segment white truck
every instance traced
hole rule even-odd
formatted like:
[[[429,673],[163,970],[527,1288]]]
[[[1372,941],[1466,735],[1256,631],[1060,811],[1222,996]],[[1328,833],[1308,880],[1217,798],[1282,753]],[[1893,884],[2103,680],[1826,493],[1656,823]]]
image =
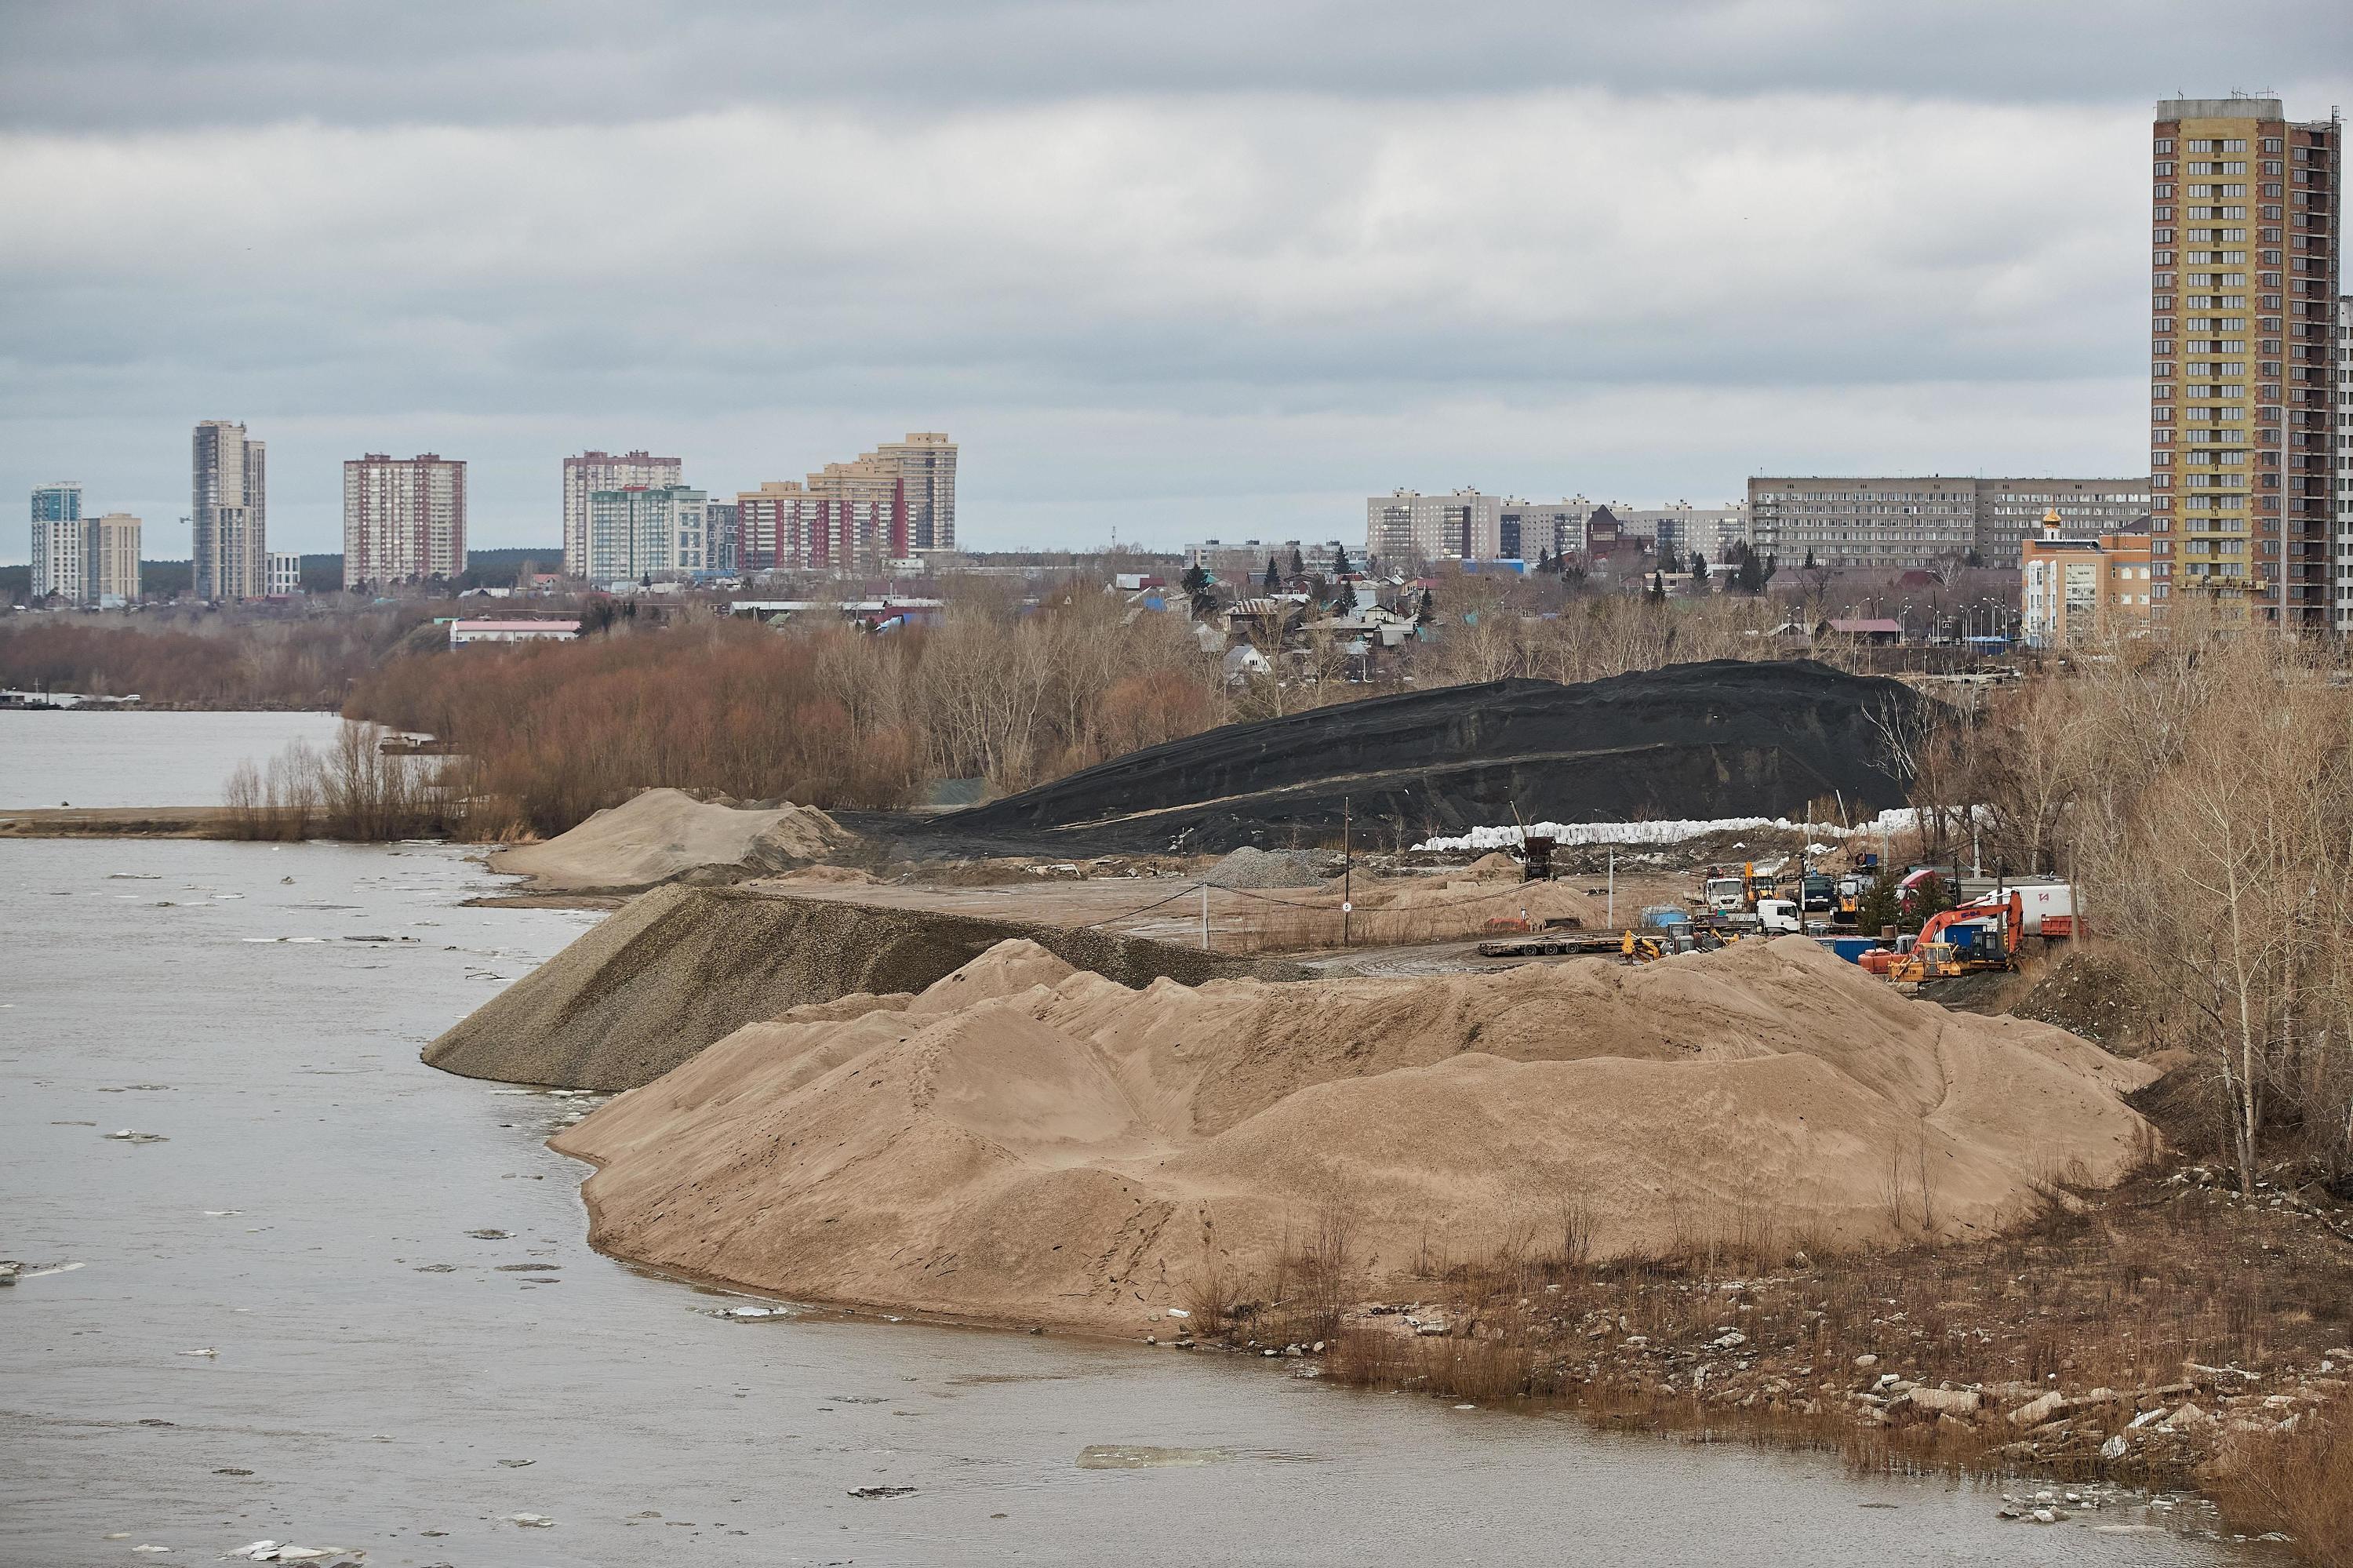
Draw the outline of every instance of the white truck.
[[[1796,900],[1777,897],[1759,899],[1755,906],[1760,929],[1767,936],[1784,934],[1810,935],[1827,935],[1831,929],[1831,922],[1825,918],[1808,918]]]

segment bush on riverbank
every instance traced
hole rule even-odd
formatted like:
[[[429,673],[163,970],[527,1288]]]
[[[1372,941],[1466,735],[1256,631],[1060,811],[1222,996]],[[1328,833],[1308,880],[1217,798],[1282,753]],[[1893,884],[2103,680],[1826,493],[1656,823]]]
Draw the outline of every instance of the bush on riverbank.
[[[441,759],[383,753],[386,733],[375,725],[344,724],[334,742],[323,751],[298,739],[261,768],[249,760],[239,765],[224,787],[226,836],[237,839],[296,841],[317,837],[364,842],[459,833],[465,824],[470,800]]]

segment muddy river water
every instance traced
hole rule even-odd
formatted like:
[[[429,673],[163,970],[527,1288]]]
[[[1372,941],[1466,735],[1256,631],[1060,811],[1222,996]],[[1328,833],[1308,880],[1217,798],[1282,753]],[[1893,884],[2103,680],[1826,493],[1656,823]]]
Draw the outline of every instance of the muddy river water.
[[[2200,1564],[2277,1560],[2210,1538],[2198,1508],[2111,1507],[2052,1527],[1999,1521],[1995,1489],[1849,1478],[1835,1458],[1590,1434],[1575,1420],[1333,1389],[1263,1363],[1134,1346],[823,1315],[720,1316],[744,1301],[634,1271],[586,1248],[577,1166],[541,1146],[574,1102],[438,1075],[416,1059],[420,1044],[586,927],[587,913],[459,907],[495,880],[449,848],[58,841],[0,842],[0,1252],[40,1272],[0,1294],[0,1564],[205,1561],[260,1539],[365,1549],[370,1565],[727,1563],[1212,1563],[1878,1564]]]

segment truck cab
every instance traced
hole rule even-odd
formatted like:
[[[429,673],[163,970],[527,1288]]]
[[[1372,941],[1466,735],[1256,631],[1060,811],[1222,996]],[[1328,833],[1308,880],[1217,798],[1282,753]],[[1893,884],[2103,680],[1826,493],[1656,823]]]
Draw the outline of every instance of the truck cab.
[[[1736,913],[1747,908],[1747,883],[1745,877],[1736,874],[1706,876],[1703,885],[1704,906],[1712,913],[1720,914]]]

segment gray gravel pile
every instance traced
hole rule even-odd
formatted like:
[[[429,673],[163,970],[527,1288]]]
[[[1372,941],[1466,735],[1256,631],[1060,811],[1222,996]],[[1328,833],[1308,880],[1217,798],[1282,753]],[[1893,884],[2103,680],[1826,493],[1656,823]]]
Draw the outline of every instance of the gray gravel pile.
[[[1203,880],[1212,886],[1229,888],[1282,889],[1317,887],[1325,879],[1318,873],[1309,853],[1292,851],[1267,852],[1247,844],[1226,854],[1207,873]]]
[[[1246,844],[1216,863],[1201,879],[1214,887],[1320,887],[1324,880],[1315,869],[1315,860],[1304,850],[1261,850]]]
[[[1240,975],[1289,980],[1304,972],[1291,964],[1241,959],[1106,932],[755,893],[734,888],[670,885],[642,894],[438,1038],[422,1054],[427,1064],[465,1076],[613,1092],[647,1084],[747,1022],[776,1018],[790,1008],[860,992],[918,992],[1006,938],[1026,937],[1072,965],[1138,989],[1165,975],[1188,985]]]

